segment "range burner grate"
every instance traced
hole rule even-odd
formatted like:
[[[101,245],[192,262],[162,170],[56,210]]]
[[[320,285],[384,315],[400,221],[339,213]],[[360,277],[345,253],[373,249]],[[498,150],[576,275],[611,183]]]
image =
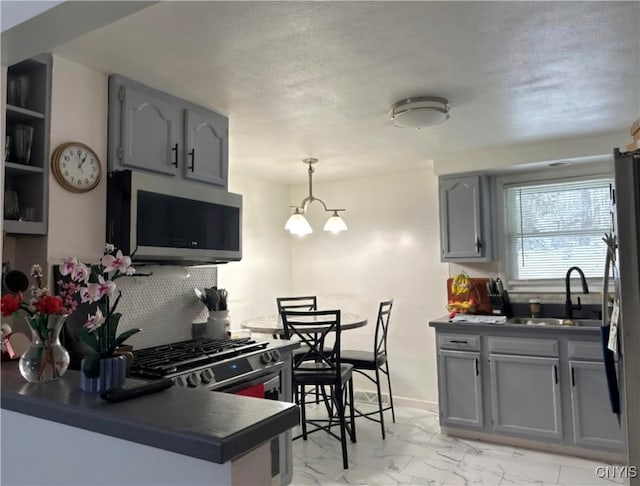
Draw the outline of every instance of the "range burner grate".
[[[131,372],[132,376],[155,377],[160,377],[188,372],[192,370],[206,365],[266,348],[268,344],[267,342],[257,342],[249,338],[235,339],[224,338],[220,339],[200,338],[137,350],[133,352],[134,358]]]

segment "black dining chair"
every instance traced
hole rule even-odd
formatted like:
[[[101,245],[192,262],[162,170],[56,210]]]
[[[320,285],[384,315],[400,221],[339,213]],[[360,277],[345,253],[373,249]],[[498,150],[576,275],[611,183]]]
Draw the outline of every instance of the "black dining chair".
[[[381,424],[382,438],[386,438],[384,423],[384,411],[391,410],[393,423],[395,423],[395,416],[389,369],[387,346],[388,329],[393,302],[392,300],[382,301],[379,306],[377,321],[374,340],[373,351],[345,350],[341,352],[341,362],[353,365],[353,371],[365,377],[377,386],[378,410],[366,413],[356,410],[356,414]],[[383,408],[381,389],[381,373],[386,375],[389,395],[389,405]],[[375,414],[379,414],[379,418],[374,418]]]
[[[296,337],[305,345],[304,354],[293,363],[293,386],[300,398],[302,434],[293,440],[302,437],[306,441],[309,434],[323,429],[342,443],[343,468],[348,470],[347,433],[352,442],[356,443],[355,416],[353,398],[352,365],[342,363],[340,349],[341,323],[341,310],[307,311],[297,311],[283,310],[282,315],[285,339]],[[330,388],[331,406],[327,406],[328,418],[308,419],[306,411],[305,386]],[[339,426],[340,432],[339,436],[331,429],[335,426]],[[329,345],[326,339],[330,334],[333,338],[333,344]],[[347,406],[350,410],[349,421],[346,416]],[[313,425],[313,429],[308,431],[308,425]]]
[[[313,311],[317,310],[317,296],[294,296],[290,297],[277,297],[276,300],[278,313],[281,317],[283,310],[288,310]],[[304,346],[302,349],[294,350],[292,356],[294,360],[299,359],[305,352]],[[319,387],[315,387],[315,399],[316,403],[319,403],[320,391]],[[274,334],[273,338],[277,340],[280,336]]]

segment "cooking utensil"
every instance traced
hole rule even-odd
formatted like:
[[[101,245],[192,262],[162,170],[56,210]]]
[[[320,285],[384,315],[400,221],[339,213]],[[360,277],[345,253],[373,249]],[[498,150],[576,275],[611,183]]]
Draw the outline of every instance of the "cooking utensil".
[[[194,290],[195,294],[200,301],[205,304],[205,306],[209,309],[207,310],[212,310],[210,303],[207,296],[199,289],[198,288],[194,288]]]
[[[211,287],[213,288],[205,288],[205,293],[211,305],[210,309],[208,310],[215,311],[220,310],[219,308],[220,298],[216,287]]]
[[[218,289],[219,303],[219,310],[227,310],[227,302],[228,292],[224,289]]]
[[[498,277],[495,282],[496,282],[496,286],[498,294],[501,296],[504,294],[504,286],[502,280]]]

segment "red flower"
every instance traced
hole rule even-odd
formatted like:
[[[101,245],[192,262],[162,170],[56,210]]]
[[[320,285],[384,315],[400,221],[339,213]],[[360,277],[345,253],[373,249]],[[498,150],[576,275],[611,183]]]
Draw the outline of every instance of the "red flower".
[[[1,301],[1,309],[2,315],[6,317],[10,316],[19,309],[21,304],[23,300],[22,292],[20,292],[16,295],[9,294],[2,296]]]
[[[34,304],[38,312],[42,314],[56,314],[60,312],[63,306],[62,299],[58,296],[54,296],[46,295],[40,299]]]

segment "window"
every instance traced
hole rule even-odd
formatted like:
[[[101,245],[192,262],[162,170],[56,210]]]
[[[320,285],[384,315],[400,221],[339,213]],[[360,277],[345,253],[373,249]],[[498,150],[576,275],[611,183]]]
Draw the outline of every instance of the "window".
[[[606,253],[606,247],[602,240],[604,233],[610,231],[610,180],[602,176],[588,179],[574,179],[505,184],[504,189],[506,250],[510,281],[517,284],[544,280],[564,278],[569,267],[578,265],[588,278],[602,278]]]

